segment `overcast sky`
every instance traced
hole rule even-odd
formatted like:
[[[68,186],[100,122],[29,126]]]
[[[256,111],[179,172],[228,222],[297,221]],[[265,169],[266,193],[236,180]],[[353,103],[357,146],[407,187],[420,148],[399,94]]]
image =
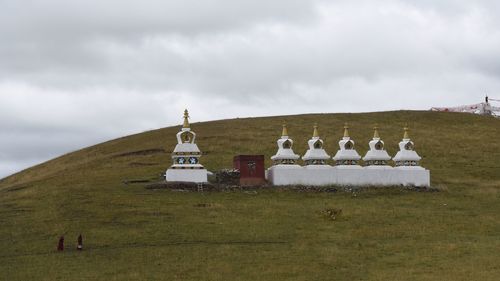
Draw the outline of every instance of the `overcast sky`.
[[[226,118],[320,112],[352,112],[415,109],[476,103],[482,101],[485,93],[500,99],[500,1],[423,0],[405,1],[390,0],[368,1],[276,0],[153,0],[144,1],[102,0],[70,1],[66,0],[0,0],[0,178],[67,152],[119,136],[182,123],[182,109],[189,108],[193,122]]]

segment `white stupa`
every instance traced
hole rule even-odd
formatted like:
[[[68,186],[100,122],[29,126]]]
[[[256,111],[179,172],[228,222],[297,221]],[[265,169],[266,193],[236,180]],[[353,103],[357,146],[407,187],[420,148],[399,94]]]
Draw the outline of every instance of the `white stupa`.
[[[339,142],[339,149],[336,154],[333,158],[336,162],[336,166],[347,166],[360,167],[357,162],[362,158],[354,148],[354,141],[350,138],[348,130],[350,128],[345,123],[344,130],[344,136]]]
[[[323,147],[323,140],[320,139],[318,131],[318,126],[315,124],[314,129],[313,136],[308,142],[309,149],[307,150],[305,155],[302,158],[306,165],[326,165],[327,160],[331,158],[326,152]]]
[[[275,185],[284,185],[301,184],[303,179],[302,170],[303,170],[301,166],[297,164],[297,160],[301,157],[293,152],[293,140],[289,138],[287,129],[286,124],[283,124],[282,134],[281,138],[277,140],[278,150],[274,156],[270,157],[274,164],[267,170],[266,177],[268,181]]]
[[[399,150],[393,159],[396,167],[419,167],[419,162],[421,158],[414,150],[414,144],[411,140],[408,133],[409,129],[405,125],[404,132],[405,130],[403,140],[399,143],[399,147],[400,151]]]
[[[399,144],[399,150],[393,159],[395,163],[394,174],[399,184],[408,185],[430,187],[430,171],[420,166],[419,162],[421,158],[414,150],[414,143],[410,139],[407,126],[404,127],[405,132],[403,139]]]
[[[381,139],[379,135],[378,128],[376,125],[374,128],[374,134],[373,139],[369,143],[369,149],[363,159],[367,167],[374,168],[389,167],[388,162],[391,158],[387,152],[384,148],[384,143]]]
[[[288,136],[288,132],[286,124],[283,124],[282,134],[281,138],[277,140],[278,150],[275,155],[271,157],[274,165],[295,165],[300,156],[294,153],[293,148],[293,140]]]
[[[195,142],[196,134],[192,131],[188,120],[189,116],[187,109],[184,112],[184,122],[181,131],[177,133],[176,137],[177,139],[177,144],[172,154],[173,165],[166,171],[166,180],[170,182],[193,182],[200,183],[207,182],[207,170],[198,162],[202,154]]]

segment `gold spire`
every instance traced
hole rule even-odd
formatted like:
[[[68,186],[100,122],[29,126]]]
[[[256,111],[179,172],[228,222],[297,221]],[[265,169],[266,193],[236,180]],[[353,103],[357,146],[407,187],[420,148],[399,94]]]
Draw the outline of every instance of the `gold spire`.
[[[283,126],[282,133],[282,137],[284,137],[288,136],[288,134],[287,125],[285,121],[282,126]]]
[[[185,108],[184,115],[184,119],[183,128],[190,128],[190,125],[188,120],[189,116],[188,110],[186,109]]]
[[[345,123],[344,126],[344,137],[349,137],[349,133],[348,128],[349,130],[348,123]]]
[[[379,128],[377,123],[374,128],[374,134],[373,138],[375,139],[379,139],[380,137],[378,130]]]
[[[408,124],[406,122],[404,129],[405,133],[404,131],[404,135],[403,139],[410,139],[409,135],[408,131],[409,132]]]
[[[319,137],[318,127],[316,123],[314,126],[313,138],[318,137]]]

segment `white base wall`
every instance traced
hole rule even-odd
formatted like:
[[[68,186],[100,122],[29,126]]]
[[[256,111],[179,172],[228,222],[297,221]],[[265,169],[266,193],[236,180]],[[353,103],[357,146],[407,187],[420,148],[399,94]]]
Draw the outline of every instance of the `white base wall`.
[[[300,184],[301,177],[302,171],[302,167],[298,165],[274,165],[267,170],[267,180],[274,185],[285,185]]]
[[[311,165],[302,167],[298,165],[276,165],[271,167],[267,171],[267,178],[270,183],[274,185],[311,185],[316,186],[335,185],[346,186],[350,185],[359,186],[385,186],[398,185],[426,187],[430,187],[430,171],[420,167],[398,167],[394,168],[390,166],[376,166],[362,167],[357,165],[347,166]]]
[[[396,171],[399,176],[399,181],[404,185],[422,186],[426,187],[430,187],[430,171],[425,169],[421,167],[397,167],[393,169]]]
[[[166,172],[166,181],[173,182],[187,182],[204,183],[208,182],[207,171],[206,169],[168,169]]]

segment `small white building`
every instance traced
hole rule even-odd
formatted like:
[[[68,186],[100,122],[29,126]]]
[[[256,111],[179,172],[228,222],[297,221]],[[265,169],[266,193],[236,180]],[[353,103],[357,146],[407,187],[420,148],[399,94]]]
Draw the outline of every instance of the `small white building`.
[[[195,142],[196,134],[191,130],[188,118],[190,117],[186,108],[184,114],[184,122],[181,131],[177,133],[176,137],[177,139],[177,144],[171,156],[173,163],[171,167],[166,172],[165,176],[167,182],[188,182],[203,183],[208,181],[207,176],[207,170],[198,162],[202,154]]]

